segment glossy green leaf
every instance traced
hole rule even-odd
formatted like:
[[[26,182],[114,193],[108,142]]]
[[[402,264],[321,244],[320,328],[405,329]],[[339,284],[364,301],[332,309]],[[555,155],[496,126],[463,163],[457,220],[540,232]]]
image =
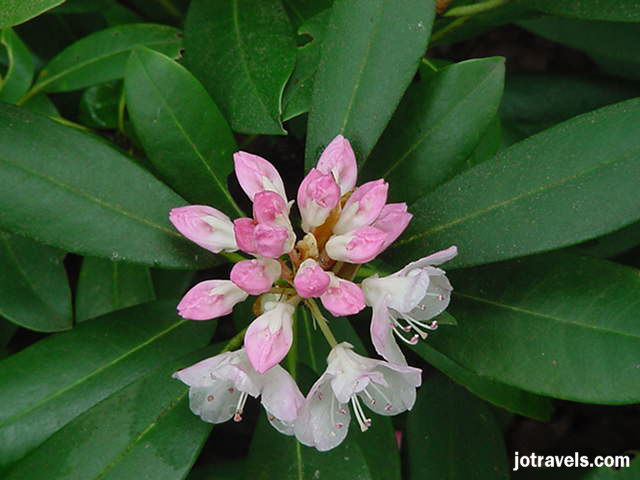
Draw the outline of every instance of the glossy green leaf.
[[[310,169],[314,165],[321,152],[337,134],[342,134],[350,140],[361,163],[367,157],[387,124],[416,71],[421,57],[425,53],[434,16],[435,3],[421,0],[335,0],[323,44],[320,64],[314,82],[313,92],[306,147],[306,166]]]
[[[443,330],[439,330],[431,335],[426,342],[419,342],[416,346],[412,347],[414,351],[429,363],[453,380],[462,385],[479,397],[509,411],[543,421],[549,420],[553,409],[550,399],[536,395],[497,381],[478,375],[469,369],[462,366],[433,348],[430,344],[431,339]],[[456,335],[453,330],[450,335]],[[423,394],[428,396],[429,392]]]
[[[185,61],[187,66],[205,86],[230,123],[233,130],[244,133],[285,134],[280,121],[282,91],[294,67],[296,54],[294,32],[280,0],[263,0],[256,2],[249,0],[194,0],[190,6],[185,27]]]
[[[429,338],[431,346],[457,363],[479,375],[539,394],[588,403],[624,404],[638,402],[640,398],[640,363],[637,358],[640,347],[640,326],[637,321],[640,281],[638,270],[595,258],[556,253],[448,273],[456,292],[449,309],[459,322],[455,329],[443,329]]]
[[[168,220],[168,213],[171,208],[185,204],[184,200],[128,158],[98,139],[17,107],[5,104],[0,106],[0,203],[4,208],[0,220],[1,227],[72,252],[171,268],[192,268],[214,264],[215,258],[185,239],[174,230]]]
[[[150,274],[148,267],[121,262],[114,262],[107,259],[86,256],[83,260],[78,280],[76,295],[76,321],[81,322],[104,314],[150,301],[156,299]]]
[[[151,272],[155,294],[158,299],[167,298],[180,298],[187,290],[187,289],[192,283],[194,272],[190,271],[162,270],[158,269],[152,269]]]
[[[640,100],[630,100],[577,117],[516,144],[491,159],[463,173],[410,206],[414,217],[404,235],[389,248],[387,258],[398,267],[429,252],[453,245],[460,246],[460,255],[448,264],[449,268],[486,263],[525,255],[569,245],[613,231],[637,220],[640,216],[640,196],[635,194],[640,173],[640,133]]]
[[[161,363],[183,355],[207,344],[216,322],[191,322],[176,316],[174,300],[152,303],[113,313],[78,326],[71,331],[49,337],[22,351],[0,362],[0,396],[4,399],[0,406],[0,469],[20,458],[70,421],[116,391],[154,369]]]
[[[83,124],[94,128],[110,129],[118,127],[118,112],[120,100],[123,93],[123,83],[120,81],[113,81],[90,87],[83,91],[79,106],[79,119]]]
[[[66,0],[0,0],[0,28],[8,27],[22,23],[58,5],[62,4]]]
[[[640,96],[640,86],[631,82],[609,78],[591,77],[584,75],[537,74],[513,74],[507,76],[503,98],[500,108],[500,115],[503,121],[522,138],[532,135],[577,115],[624,100]]]
[[[30,111],[43,115],[51,117],[60,117],[60,114],[55,105],[47,96],[46,94],[42,93],[30,98],[28,101],[22,104],[22,107]]]
[[[69,329],[72,325],[71,294],[65,270],[62,263],[65,253],[57,249],[42,245],[25,238],[0,232],[0,311],[0,315],[17,324],[36,331],[51,332]]]
[[[391,184],[390,200],[411,203],[464,168],[465,163],[497,112],[502,93],[504,78],[504,59],[500,57],[469,60],[448,66],[418,83],[411,85],[388,126],[364,167],[364,176],[369,179],[382,177]]]
[[[602,21],[590,21],[568,18],[545,16],[541,18],[522,21],[517,24],[535,34],[556,42],[581,50],[588,54],[606,71],[613,74],[635,79],[640,78],[639,68],[640,64],[640,50],[632,47],[640,42],[640,23],[626,24]]]
[[[631,460],[629,467],[625,467],[615,470],[604,466],[599,468],[595,468],[582,478],[585,480],[636,480],[640,475],[640,461],[638,461],[638,454],[635,452],[635,458]]]
[[[123,77],[126,63],[131,50],[138,45],[143,45],[173,57],[178,56],[181,47],[182,35],[179,30],[165,25],[145,24],[126,24],[102,30],[79,40],[62,51],[44,67],[29,95],[42,91],[51,92],[72,91]]]
[[[607,258],[613,257],[622,254],[635,247],[640,245],[640,221],[630,225],[608,235],[594,239],[577,246],[577,253],[589,255],[598,257]]]
[[[10,27],[0,31],[0,45],[6,50],[8,61],[8,68],[3,79],[0,75],[0,100],[10,103],[16,102],[29,88],[33,79],[34,69],[34,62],[31,54],[27,47],[16,33]]]
[[[306,21],[297,32],[302,35],[308,35],[312,38],[297,50],[297,58],[295,68],[285,88],[283,95],[283,120],[288,120],[309,111],[314,79],[320,59],[322,42],[324,37],[327,22],[330,16],[330,10],[326,10]]]
[[[621,22],[640,22],[640,0],[618,0],[614,1],[604,0],[525,0],[520,2],[523,6],[532,7],[551,14],[563,16],[594,20],[605,20]]]
[[[332,7],[333,0],[282,0],[283,5],[289,16],[291,21],[295,28],[297,28],[304,24],[313,17],[319,14],[319,13],[328,11]]]
[[[503,143],[502,124],[499,116],[496,115],[485,130],[482,135],[479,142],[464,163],[461,170],[466,170],[492,158],[500,149]]]
[[[232,155],[237,149],[234,138],[226,121],[204,88],[186,69],[162,54],[142,47],[133,51],[127,65],[125,83],[128,110],[137,133],[149,158],[157,171],[174,190],[193,203],[211,205],[233,216],[245,216],[230,195],[227,185],[227,177],[233,171]]]
[[[188,404],[188,388],[170,376],[174,371],[201,360],[206,352],[200,351],[180,360],[170,362],[139,379],[91,408],[68,424],[6,472],[3,478],[7,480],[29,479],[34,480],[135,480],[143,478],[178,480],[185,477],[213,426],[191,413]]]
[[[409,414],[407,420],[406,442],[408,454],[408,476],[410,480],[428,479],[458,480],[479,479],[496,480],[509,478],[509,467],[502,433],[489,407],[480,400],[445,378],[438,375],[428,379],[422,387],[423,395],[419,395],[415,407]]]

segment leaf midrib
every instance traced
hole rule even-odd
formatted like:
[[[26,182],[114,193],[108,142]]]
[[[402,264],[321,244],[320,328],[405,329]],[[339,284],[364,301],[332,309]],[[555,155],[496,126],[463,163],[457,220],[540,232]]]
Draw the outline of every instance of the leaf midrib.
[[[523,192],[510,198],[442,224],[438,225],[394,243],[388,250],[392,250],[430,234],[447,229],[457,224],[477,217],[525,198],[539,193],[549,189],[557,187],[563,184],[607,167],[613,164],[626,161],[630,157],[639,152],[640,148],[636,148],[623,155],[579,172],[542,185],[529,191]],[[413,206],[418,202],[415,202],[411,205]]]
[[[611,334],[640,340],[640,334],[630,334],[626,332],[604,328],[600,326],[581,322],[523,308],[493,300],[488,299],[469,294],[463,293],[455,290],[454,295],[469,299],[477,302],[487,304],[499,308],[554,321],[561,324],[592,330],[603,333]]]
[[[29,407],[8,418],[0,423],[0,429],[11,423],[12,423],[45,404],[61,396],[67,392],[75,388],[79,385],[118,363],[150,344],[187,322],[187,320],[178,320],[177,322],[164,329],[138,345],[134,348],[126,352],[81,378],[37,402]]]

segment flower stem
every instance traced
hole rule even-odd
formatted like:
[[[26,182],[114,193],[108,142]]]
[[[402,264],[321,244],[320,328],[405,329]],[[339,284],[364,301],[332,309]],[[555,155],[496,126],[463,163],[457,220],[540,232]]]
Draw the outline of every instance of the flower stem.
[[[236,348],[242,344],[247,327],[245,327],[230,339],[227,343],[223,348],[220,353],[224,353]]]
[[[459,28],[471,18],[470,16],[461,17],[457,18],[453,21],[441,29],[435,32],[432,35],[430,39],[430,45],[444,37],[451,32]]]
[[[233,252],[221,252],[220,255],[222,255],[232,262],[236,263],[247,259],[247,258],[237,253]]]
[[[511,2],[511,0],[486,0],[486,1],[469,5],[466,5],[450,9],[443,14],[444,17],[464,17],[480,13],[497,8]]]
[[[338,342],[329,327],[328,322],[321,312],[319,308],[313,299],[311,298],[305,300],[305,303],[309,309],[313,317],[317,323],[321,331],[325,337],[327,341],[332,348],[336,346]]]

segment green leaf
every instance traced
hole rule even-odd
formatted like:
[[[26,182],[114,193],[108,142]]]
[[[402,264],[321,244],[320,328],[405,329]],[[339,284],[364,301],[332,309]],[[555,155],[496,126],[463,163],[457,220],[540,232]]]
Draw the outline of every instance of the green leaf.
[[[93,128],[112,129],[118,127],[118,110],[121,97],[123,93],[123,85],[121,81],[112,81],[87,88],[82,94],[79,106],[79,119],[83,124]]]
[[[362,162],[369,154],[390,119],[402,96],[417,70],[420,60],[426,49],[434,16],[435,2],[419,0],[335,0],[322,49],[321,61],[314,84],[306,147],[306,167],[311,168],[326,145],[338,134],[342,134],[351,141],[358,159]]]
[[[99,31],[79,40],[63,50],[44,67],[29,94],[23,100],[41,91],[48,92],[56,92],[76,90],[123,77],[126,63],[131,50],[138,45],[143,45],[159,51],[172,57],[176,57],[181,47],[181,34],[179,30],[165,25],[145,24],[126,24]]]
[[[65,270],[62,263],[65,253],[53,248],[38,244],[29,239],[0,232],[0,311],[0,315],[17,324],[36,331],[51,332],[69,329],[72,325],[71,294]]]
[[[168,270],[152,269],[151,272],[155,294],[158,299],[167,298],[179,298],[185,293],[187,289],[192,283],[194,275],[194,271],[184,271]]]
[[[431,337],[425,342],[421,342],[411,348],[425,360],[453,380],[462,385],[479,397],[511,412],[530,417],[542,421],[548,421],[553,409],[550,399],[536,395],[497,381],[477,375],[472,371],[462,366],[441,353],[429,345]],[[438,335],[441,330],[432,335]]]
[[[0,100],[10,103],[16,102],[29,88],[33,79],[34,69],[34,63],[32,55],[20,38],[12,29],[8,28],[0,31],[0,43],[7,52],[8,64],[8,68],[3,79],[0,75]]]
[[[4,103],[0,107],[0,203],[4,208],[0,220],[0,227],[31,237],[37,240],[72,252],[171,268],[192,268],[214,264],[215,257],[194,246],[175,231],[167,219],[171,208],[185,204],[184,200],[132,161],[100,140],[41,116]]]
[[[105,259],[93,257],[85,257],[82,264],[78,280],[76,296],[76,321],[81,322],[107,313],[150,301],[155,299],[155,295],[149,269],[143,266],[119,262],[115,262]]]
[[[22,23],[58,5],[62,4],[66,0],[0,0],[0,28],[8,27]]]
[[[489,160],[463,173],[413,204],[410,209],[415,216],[404,236],[389,248],[387,257],[397,266],[433,251],[453,245],[460,246],[460,255],[448,264],[449,268],[486,263],[525,255],[569,245],[613,231],[637,220],[640,216],[640,196],[635,194],[640,173],[640,133],[640,104],[636,98],[577,117],[516,144]]]
[[[499,115],[496,115],[485,130],[473,151],[465,161],[462,167],[462,170],[466,170],[492,158],[501,148],[503,139],[502,136],[502,126]]]
[[[576,247],[576,253],[605,258],[613,257],[621,254],[639,245],[640,245],[640,221],[630,225],[608,235],[591,240]]]
[[[203,350],[156,369],[96,405],[72,421],[6,472],[3,478],[7,480],[27,479],[32,480],[123,480],[149,478],[168,480],[178,480],[185,477],[213,426],[191,413],[188,404],[188,389],[180,382],[170,377],[173,372],[203,358]]]
[[[430,345],[453,361],[479,375],[542,395],[588,403],[622,404],[639,402],[640,398],[640,364],[638,360],[640,345],[640,326],[637,321],[640,281],[638,270],[603,260],[560,253],[544,255],[449,273],[455,294],[450,309],[458,321],[456,329],[443,329],[430,337]]]
[[[295,43],[294,32],[280,0],[263,0],[256,2],[249,0],[195,0],[190,4],[185,27],[185,61],[187,66],[205,86],[230,123],[233,130],[243,133],[285,134],[280,121],[282,92],[295,64]]]
[[[61,117],[61,116],[54,103],[50,100],[46,94],[42,93],[34,96],[29,99],[29,100],[22,104],[22,107],[32,112],[51,117],[57,118]]]
[[[330,14],[330,10],[326,10],[310,19],[299,28],[298,34],[311,36],[311,41],[298,48],[295,68],[285,88],[283,95],[283,120],[288,120],[309,111],[314,79],[320,59],[322,43]]]
[[[613,74],[636,79],[640,78],[639,70],[640,62],[640,51],[632,46],[640,43],[640,23],[625,24],[601,21],[590,21],[568,18],[546,16],[541,18],[522,21],[517,24],[535,34],[556,42],[584,51],[606,71]]]
[[[393,187],[390,193],[390,201],[413,202],[460,171],[497,112],[502,93],[504,78],[504,59],[500,57],[469,60],[445,67],[422,81],[411,85],[388,126],[364,167],[364,174],[367,179],[384,177]]]
[[[608,467],[602,467],[591,470],[587,475],[583,477],[583,480],[636,480],[640,474],[640,462],[637,457],[639,454],[635,453],[636,458],[631,460],[629,467],[620,468],[619,470],[614,470]]]
[[[428,379],[422,387],[423,395],[419,395],[415,407],[408,415],[407,424],[406,442],[408,453],[408,479],[413,480],[430,478],[451,480],[486,479],[496,480],[509,478],[507,457],[501,431],[489,407],[483,402],[442,376],[438,375]]]
[[[563,16],[594,20],[607,20],[621,22],[640,22],[640,0],[617,0],[613,2],[605,0],[525,0],[520,2],[521,5],[535,8],[547,13]]]
[[[127,65],[125,84],[128,110],[137,133],[149,158],[157,171],[174,190],[193,203],[211,205],[231,215],[244,216],[228,191],[227,178],[233,169],[232,154],[237,148],[230,128],[215,104],[200,83],[185,68],[161,54],[142,47],[133,51]]]
[[[20,458],[70,421],[116,391],[157,367],[159,363],[176,358],[207,344],[216,322],[193,322],[176,317],[174,300],[146,304],[108,315],[80,325],[71,331],[49,337],[22,351],[0,362],[0,395],[3,399],[0,409],[0,469]]]
[[[288,14],[293,25],[296,29],[318,14],[329,10],[332,6],[333,0],[282,0],[283,5]]]
[[[500,115],[503,121],[523,139],[577,115],[624,100],[640,96],[640,86],[631,82],[609,78],[591,77],[584,75],[541,74],[513,74],[507,76],[503,98],[500,108]]]

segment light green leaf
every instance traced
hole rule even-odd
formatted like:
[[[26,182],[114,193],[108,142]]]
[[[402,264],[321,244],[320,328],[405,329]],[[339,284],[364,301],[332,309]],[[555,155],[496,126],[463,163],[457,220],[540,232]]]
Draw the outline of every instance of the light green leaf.
[[[123,77],[126,63],[131,50],[138,45],[143,45],[163,53],[171,57],[179,56],[182,34],[175,28],[163,25],[147,24],[125,24],[99,31],[77,41],[62,51],[45,66],[38,77],[36,83],[27,96],[22,98],[22,102],[39,92],[56,92],[76,90]]]
[[[193,322],[179,318],[175,313],[175,301],[166,301],[148,304],[113,313],[80,325],[71,331],[49,337],[22,351],[0,362],[0,396],[3,400],[0,406],[0,469],[13,463],[76,417],[116,391],[154,369],[161,363],[183,355],[207,344],[216,322]]]
[[[187,66],[205,86],[230,123],[233,130],[242,133],[284,134],[280,120],[282,91],[294,67],[296,54],[294,32],[280,0],[263,0],[256,2],[249,0],[194,0],[190,5],[185,27],[185,61]]]
[[[500,57],[469,60],[448,66],[409,87],[390,123],[364,166],[364,176],[368,179],[383,178],[391,184],[390,200],[411,203],[453,176],[465,167],[465,163],[497,112],[501,97],[504,79],[504,59]]]
[[[483,402],[442,376],[438,375],[428,379],[422,387],[422,392],[407,419],[406,446],[408,453],[408,479],[415,480],[430,478],[453,480],[484,479],[490,480],[509,479],[508,464],[502,433],[489,407]]]
[[[185,477],[213,426],[191,413],[188,404],[188,389],[180,382],[170,377],[172,373],[211,354],[210,348],[177,361],[175,360],[156,369],[91,408],[68,424],[6,472],[3,478],[7,480],[137,480],[143,478],[178,480]]]
[[[22,23],[58,5],[62,4],[66,0],[0,0],[0,29],[8,27]]]
[[[144,48],[133,50],[127,65],[125,84],[128,110],[137,133],[150,160],[158,172],[174,190],[193,203],[211,205],[233,216],[245,216],[230,195],[227,185],[227,178],[233,169],[232,155],[237,149],[231,130],[217,107],[201,84],[183,67],[160,53]]]
[[[608,0],[525,0],[520,2],[521,5],[538,9],[544,12],[556,15],[563,16],[594,20],[606,20],[622,22],[640,22],[640,0],[617,0],[613,2]]]
[[[1,227],[71,252],[170,268],[190,268],[215,264],[215,257],[194,246],[175,231],[167,219],[171,208],[186,204],[181,198],[145,170],[101,140],[14,106],[3,104],[0,108],[0,203],[3,207],[0,223]]]
[[[434,16],[435,2],[419,0],[335,0],[322,48],[321,60],[314,82],[305,157],[307,170],[314,165],[321,152],[337,134],[342,134],[351,141],[359,161],[364,161],[382,133],[417,70],[420,60],[426,49]]]
[[[51,332],[69,329],[72,325],[71,294],[65,270],[62,263],[65,253],[57,249],[41,245],[26,238],[0,232],[0,311],[0,315],[17,324],[36,331]]]
[[[542,395],[588,403],[622,404],[639,402],[640,398],[640,325],[637,321],[640,281],[638,270],[602,260],[560,253],[539,256],[448,273],[455,290],[450,309],[458,321],[456,329],[443,329],[430,337],[431,346],[457,363],[479,375]]]
[[[34,69],[34,62],[31,54],[27,47],[16,33],[10,28],[0,30],[0,45],[6,50],[8,61],[8,68],[3,79],[0,75],[0,100],[10,103],[16,102],[29,88],[33,79]]]
[[[143,266],[119,262],[115,262],[105,259],[93,257],[85,257],[82,264],[78,280],[76,296],[76,321],[81,322],[107,313],[150,301],[155,299],[155,295],[149,269]]]
[[[461,174],[410,206],[414,217],[405,234],[389,248],[387,258],[398,266],[430,252],[453,245],[459,245],[460,255],[448,264],[448,268],[481,264],[525,255],[569,245],[608,233],[637,220],[640,216],[640,196],[635,194],[640,173],[640,100],[636,99],[614,105],[577,117],[516,144],[489,160]]]

